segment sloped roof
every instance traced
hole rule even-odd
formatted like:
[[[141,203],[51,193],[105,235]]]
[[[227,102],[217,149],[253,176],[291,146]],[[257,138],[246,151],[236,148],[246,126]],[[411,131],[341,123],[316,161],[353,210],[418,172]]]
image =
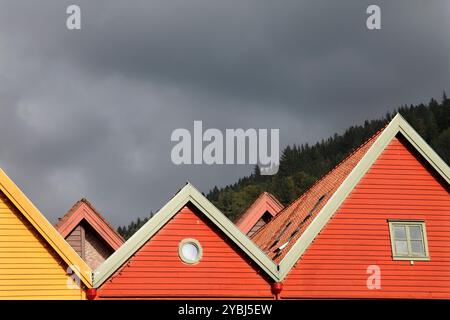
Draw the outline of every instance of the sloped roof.
[[[1,168],[0,171],[0,189],[19,211],[31,224],[35,229],[62,259],[75,273],[88,288],[92,287],[92,270],[79,256],[50,223],[17,186],[6,174]]]
[[[277,263],[279,272],[278,277],[281,282],[288,273],[343,202],[359,182],[379,156],[394,138],[400,133],[430,165],[449,186],[450,182],[450,168],[405,120],[401,115],[397,114],[385,128],[372,137],[320,180],[311,188],[280,213],[257,233],[252,239]]]
[[[258,245],[276,262],[280,262],[289,251],[299,237],[304,233],[307,228],[344,180],[351,172],[374,142],[381,132],[378,132],[362,145],[348,156],[335,167],[319,180],[309,189],[277,215],[276,217],[257,232],[251,239]]]
[[[55,227],[61,235],[65,238],[83,221],[86,221],[105,241],[112,249],[116,250],[124,243],[124,239],[122,237],[93,206],[87,199],[83,198],[75,203],[71,209],[61,218],[60,218]]]
[[[238,228],[244,233],[247,234],[253,227],[263,216],[267,212],[273,217],[283,209],[284,207],[278,200],[275,196],[268,192],[263,192],[244,212],[237,220],[235,223]]]
[[[100,266],[95,270],[93,275],[94,287],[98,287],[104,282],[117,270],[155,234],[175,215],[189,202],[193,205],[208,219],[217,227],[235,244],[272,279],[277,280],[277,268],[274,262],[257,246],[245,235],[201,193],[192,184],[188,183],[143,226]]]

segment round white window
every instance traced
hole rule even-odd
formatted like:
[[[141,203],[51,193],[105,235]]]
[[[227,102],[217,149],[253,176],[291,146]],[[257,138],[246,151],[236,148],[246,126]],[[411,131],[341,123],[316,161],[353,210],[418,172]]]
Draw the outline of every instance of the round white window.
[[[197,240],[193,239],[185,239],[180,242],[179,247],[179,255],[182,261],[189,264],[194,264],[200,261],[200,260],[202,256],[202,249],[199,242]]]

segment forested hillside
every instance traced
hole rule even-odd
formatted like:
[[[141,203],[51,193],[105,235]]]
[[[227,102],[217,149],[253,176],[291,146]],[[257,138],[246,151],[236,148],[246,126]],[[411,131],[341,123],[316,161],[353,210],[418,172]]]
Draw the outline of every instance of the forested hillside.
[[[444,92],[440,101],[433,99],[427,104],[404,106],[393,112],[387,114],[382,118],[364,122],[364,124],[350,127],[341,135],[336,134],[313,145],[304,144],[300,145],[287,146],[282,153],[279,172],[273,176],[261,176],[257,167],[250,176],[242,178],[234,184],[221,188],[214,187],[207,195],[208,199],[212,201],[220,210],[232,220],[236,219],[258,196],[262,191],[267,191],[275,195],[283,204],[287,204],[299,196],[317,180],[331,169],[348,154],[380,129],[399,111],[404,117],[446,162],[450,164],[450,101]],[[139,227],[134,221],[130,226],[132,230],[128,230],[128,227],[119,228],[119,232],[128,238]],[[141,219],[138,224],[143,224]]]
[[[240,180],[234,184],[220,189],[216,187],[208,193],[207,197],[232,220],[236,219],[257,197],[262,191],[267,191],[275,195],[283,204],[287,204],[299,196],[319,178],[330,170],[348,154],[384,126],[398,111],[438,153],[446,162],[450,164],[450,99],[444,94],[440,102],[433,99],[426,105],[422,104],[415,106],[404,106],[380,119],[368,121],[361,125],[349,127],[342,135],[336,135],[312,145],[305,144],[301,145],[287,146],[282,153],[279,172],[273,176],[260,176],[257,167],[253,174]]]

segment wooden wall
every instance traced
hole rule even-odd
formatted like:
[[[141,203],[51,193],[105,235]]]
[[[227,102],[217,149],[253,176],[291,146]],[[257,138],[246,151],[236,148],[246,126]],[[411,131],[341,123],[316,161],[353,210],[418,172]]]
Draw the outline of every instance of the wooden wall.
[[[256,266],[251,265],[246,257],[239,250],[193,207],[188,206],[182,209],[120,269],[98,289],[98,295],[99,299],[114,298],[233,298],[237,299],[254,298],[272,298],[269,283]],[[194,238],[199,241],[203,249],[203,257],[199,263],[192,265],[182,262],[178,255],[178,245],[184,238]]]
[[[67,287],[69,279],[66,273],[67,266],[61,259],[6,197],[3,193],[0,192],[0,299],[83,299],[85,295],[79,287]]]

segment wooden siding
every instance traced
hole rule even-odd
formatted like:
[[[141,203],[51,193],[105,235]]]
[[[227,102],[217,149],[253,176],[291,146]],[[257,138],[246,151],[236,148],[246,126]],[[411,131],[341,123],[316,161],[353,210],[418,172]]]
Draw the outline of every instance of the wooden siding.
[[[110,256],[114,251],[108,244],[93,228],[86,224],[83,229],[85,232],[85,236],[83,245],[85,254],[83,258],[90,267],[94,270]]]
[[[87,264],[90,268],[95,269],[109,257],[114,251],[114,250],[103,237],[94,230],[86,220],[82,220],[66,238],[66,240],[78,254]]]
[[[83,231],[81,225],[78,225],[66,238],[66,240],[71,246],[78,254],[80,257],[84,259],[83,244],[83,237],[82,235]]]
[[[401,137],[393,139],[389,145],[383,152],[297,263],[285,280],[281,298],[450,298],[450,197],[448,185],[440,180]],[[408,261],[393,261],[392,256],[388,219],[425,220],[431,261],[415,261],[413,265]],[[367,269],[369,265],[378,265],[381,270],[381,289],[368,289],[366,283],[368,278]]]
[[[67,286],[68,277],[66,274],[66,265],[62,260],[42,238],[7,198],[4,194],[0,192],[0,299],[80,299],[84,298],[84,294],[80,288],[70,289]]]
[[[269,282],[262,276],[262,272],[256,267],[251,265],[248,259],[208,221],[194,207],[185,206],[152,238],[129,259],[127,263],[115,272],[98,290],[98,298],[237,298],[272,298]],[[189,265],[182,262],[178,255],[178,245],[184,238],[194,238],[199,241],[203,249],[203,255],[201,261],[194,265]]]

